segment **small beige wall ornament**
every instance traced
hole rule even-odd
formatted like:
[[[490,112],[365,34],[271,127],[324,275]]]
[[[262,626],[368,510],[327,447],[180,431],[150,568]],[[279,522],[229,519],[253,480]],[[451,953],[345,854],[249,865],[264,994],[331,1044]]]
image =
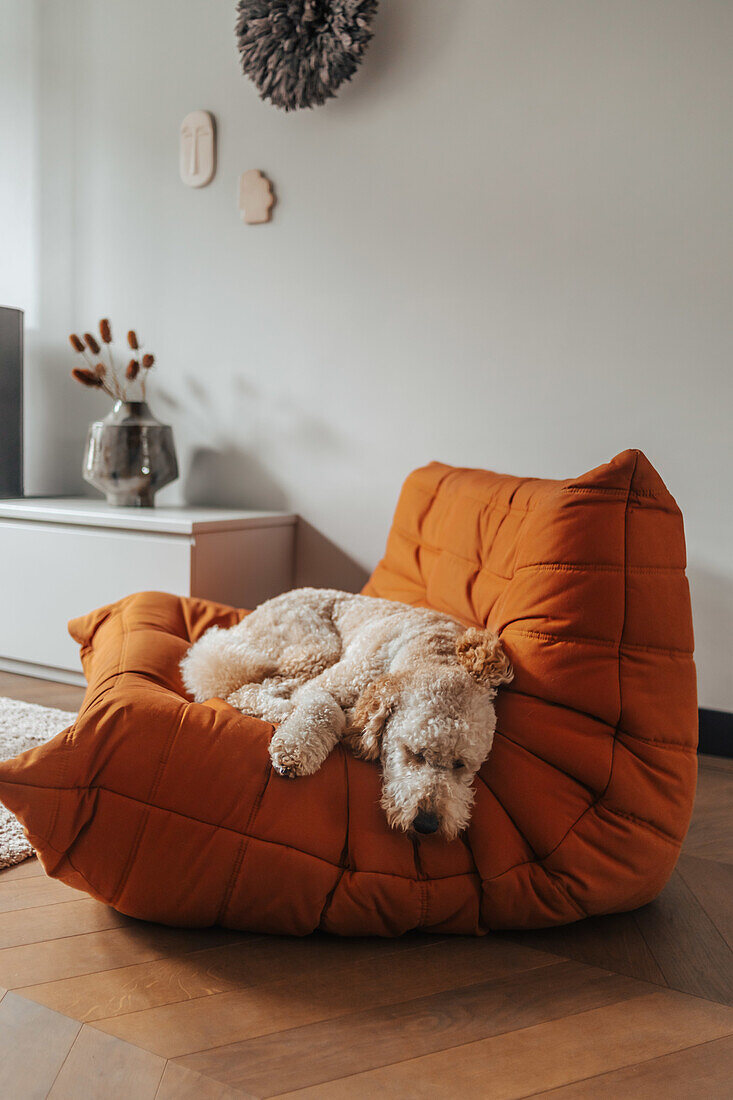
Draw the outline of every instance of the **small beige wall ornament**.
[[[241,175],[239,182],[239,208],[243,221],[248,224],[258,224],[268,222],[271,217],[271,212],[274,201],[271,182],[258,170],[253,169],[245,172]]]
[[[180,153],[179,168],[182,182],[188,186],[198,188],[206,186],[212,179],[215,173],[216,161],[216,149],[214,117],[208,112],[203,110],[195,110],[184,117],[180,130]]]

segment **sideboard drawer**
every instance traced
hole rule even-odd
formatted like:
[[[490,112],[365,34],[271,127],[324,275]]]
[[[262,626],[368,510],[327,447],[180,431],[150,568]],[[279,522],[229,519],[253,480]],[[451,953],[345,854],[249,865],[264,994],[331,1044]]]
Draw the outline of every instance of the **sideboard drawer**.
[[[54,668],[81,671],[77,644],[67,635],[66,621],[139,590],[158,589],[184,594],[189,591],[191,576],[191,539],[184,536],[146,533],[0,520],[0,658],[45,665]]]

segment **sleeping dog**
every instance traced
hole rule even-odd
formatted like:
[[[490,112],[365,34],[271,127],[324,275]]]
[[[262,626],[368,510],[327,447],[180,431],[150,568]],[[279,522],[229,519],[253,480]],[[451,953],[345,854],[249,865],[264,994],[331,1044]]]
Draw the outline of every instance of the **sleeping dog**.
[[[185,685],[197,702],[219,696],[243,713],[278,725],[269,744],[273,767],[285,778],[314,774],[338,742],[344,739],[360,758],[382,761],[382,805],[390,826],[423,834],[439,833],[450,840],[467,826],[473,805],[473,778],[491,750],[495,726],[494,700],[498,686],[511,680],[513,672],[497,636],[486,629],[466,628],[446,615],[389,601],[332,590],[299,589],[267,601],[231,629],[211,628],[192,646],[180,664]]]

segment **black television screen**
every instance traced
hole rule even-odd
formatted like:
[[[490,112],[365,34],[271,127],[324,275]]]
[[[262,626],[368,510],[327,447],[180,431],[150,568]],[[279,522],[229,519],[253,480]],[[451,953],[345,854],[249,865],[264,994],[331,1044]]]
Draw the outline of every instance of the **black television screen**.
[[[22,373],[23,351],[23,311],[0,306],[0,498],[23,496],[22,464]]]

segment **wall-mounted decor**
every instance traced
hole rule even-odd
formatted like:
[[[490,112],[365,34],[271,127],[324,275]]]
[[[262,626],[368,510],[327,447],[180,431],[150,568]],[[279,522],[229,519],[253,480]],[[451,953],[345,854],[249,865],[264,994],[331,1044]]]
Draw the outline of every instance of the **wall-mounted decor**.
[[[0,497],[18,497],[23,495],[22,456],[22,385],[23,363],[23,312],[17,309],[0,307]]]
[[[371,24],[378,6],[378,0],[238,0],[236,32],[243,71],[253,81],[262,98],[285,110],[290,110],[322,104],[353,76],[372,37]]]
[[[206,186],[213,178],[216,166],[216,151],[215,126],[213,117],[208,111],[196,110],[184,117],[180,130],[180,147],[179,168],[182,182],[188,186],[198,188]]]
[[[258,170],[252,168],[241,175],[239,183],[239,208],[243,221],[248,224],[257,224],[269,222],[274,199],[271,182]]]

